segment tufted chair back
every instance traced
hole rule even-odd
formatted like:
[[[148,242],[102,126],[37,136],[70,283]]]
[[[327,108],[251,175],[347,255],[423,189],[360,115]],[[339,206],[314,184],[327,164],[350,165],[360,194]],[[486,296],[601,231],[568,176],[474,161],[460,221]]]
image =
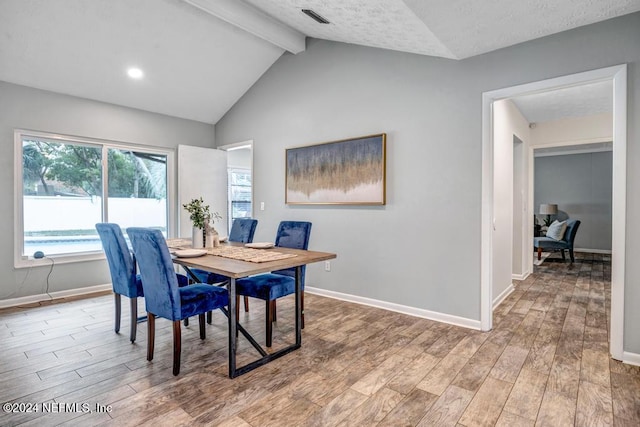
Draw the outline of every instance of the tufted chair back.
[[[254,236],[258,221],[254,219],[246,218],[239,218],[234,220],[229,236],[229,241],[245,243],[249,243],[253,241]]]
[[[275,246],[296,249],[302,249],[307,250],[309,245],[310,235],[312,224],[311,222],[289,221],[282,221],[279,225],[275,242]],[[295,268],[290,268],[281,270],[274,271],[271,273],[295,277]],[[301,285],[304,289],[306,267],[304,265],[301,269]]]
[[[171,320],[181,319],[181,302],[178,283],[175,272],[172,259],[167,246],[166,241],[160,230],[136,227],[127,228],[127,233],[131,241],[135,256],[140,267],[140,272],[145,294],[145,301],[148,311],[158,316]]]
[[[137,285],[135,259],[130,252],[123,234],[118,224],[108,223],[97,223],[96,228],[101,239],[103,248],[107,259],[112,280],[114,292],[132,298],[143,296],[143,291],[141,287]]]

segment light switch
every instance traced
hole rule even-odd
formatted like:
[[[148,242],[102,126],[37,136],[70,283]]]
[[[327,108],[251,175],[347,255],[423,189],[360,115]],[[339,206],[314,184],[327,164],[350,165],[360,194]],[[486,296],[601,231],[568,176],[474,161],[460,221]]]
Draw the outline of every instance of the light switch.
[[[265,202],[261,202],[260,205],[260,210],[263,211],[265,210]]]

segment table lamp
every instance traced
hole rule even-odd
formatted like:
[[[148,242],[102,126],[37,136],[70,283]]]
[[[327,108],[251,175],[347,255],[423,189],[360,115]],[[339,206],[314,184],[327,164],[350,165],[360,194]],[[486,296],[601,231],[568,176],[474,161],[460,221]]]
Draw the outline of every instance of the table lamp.
[[[548,216],[545,220],[545,225],[548,227],[551,223],[551,215],[556,215],[558,211],[558,207],[557,204],[541,204],[540,207],[540,214]]]

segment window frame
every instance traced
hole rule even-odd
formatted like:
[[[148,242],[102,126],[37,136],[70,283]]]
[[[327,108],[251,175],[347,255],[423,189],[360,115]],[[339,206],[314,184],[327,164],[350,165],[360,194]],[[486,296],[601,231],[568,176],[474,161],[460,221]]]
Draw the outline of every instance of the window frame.
[[[253,159],[254,155],[254,142],[252,139],[235,143],[219,146],[216,148],[228,152],[246,148],[250,150],[250,157],[248,166],[243,165],[241,166],[230,164],[229,157],[227,157],[227,175],[228,179],[227,184],[227,224],[229,232],[230,233],[232,225],[231,188],[230,169],[247,169],[251,175],[251,213],[250,218],[255,218],[255,196],[254,173],[254,163]]]
[[[173,236],[176,218],[175,199],[175,149],[95,138],[73,136],[48,132],[27,130],[28,129],[14,129],[14,268],[23,268],[41,265],[50,265],[51,261],[47,259],[34,259],[32,255],[21,255],[24,246],[23,163],[23,138],[32,137],[58,143],[68,142],[88,146],[99,147],[102,151],[102,159],[106,158],[109,149],[121,149],[163,155],[167,157],[167,214],[167,236]],[[63,254],[47,255],[47,258],[54,259],[56,264],[61,264],[100,260],[105,259],[104,251],[100,250]],[[102,160],[102,221],[108,221],[108,188],[108,164]]]
[[[249,218],[253,218],[253,172],[251,168],[232,166],[228,166],[227,169],[228,179],[228,183],[227,190],[228,194],[227,198],[228,204],[227,209],[228,227],[229,233],[233,223],[233,204],[234,202],[232,194],[233,194],[232,187],[243,187],[250,188],[250,200],[249,202],[251,206]],[[251,176],[251,185],[244,186],[238,185],[234,185],[232,182],[232,175],[234,172],[247,173]]]

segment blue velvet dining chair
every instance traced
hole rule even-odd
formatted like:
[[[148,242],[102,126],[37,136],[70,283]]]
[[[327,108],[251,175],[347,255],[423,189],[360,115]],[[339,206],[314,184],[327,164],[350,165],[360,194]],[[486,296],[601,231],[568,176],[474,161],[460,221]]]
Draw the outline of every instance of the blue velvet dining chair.
[[[130,299],[131,322],[130,337],[131,343],[135,342],[138,322],[137,298],[144,296],[141,280],[136,271],[136,261],[128,247],[121,229],[118,224],[110,223],[97,223],[95,227],[100,237],[107,260],[112,282],[115,304],[115,332],[119,333],[121,320],[121,296],[124,295]],[[185,286],[189,283],[186,276],[178,274],[177,279],[180,286]],[[140,320],[145,319],[143,316]]]
[[[130,227],[127,231],[139,266],[148,317],[148,329],[147,360],[152,361],[154,353],[155,329],[155,317],[163,317],[173,322],[173,375],[178,375],[180,370],[181,346],[181,320],[198,314],[199,318],[200,339],[205,339],[205,313],[210,311],[228,306],[229,299],[227,289],[223,287],[211,286],[203,283],[193,284],[183,287],[179,287],[172,260],[165,239],[160,230],[136,227]]]
[[[137,330],[137,298],[143,296],[143,291],[140,276],[136,274],[136,267],[135,262],[128,248],[120,227],[116,224],[106,223],[98,223],[95,226],[100,237],[105,254],[107,259],[111,277],[115,303],[115,332],[118,333],[120,329],[121,317],[121,296],[124,295],[130,299],[131,322],[130,333],[130,339],[132,343],[135,341]]]
[[[258,221],[256,219],[244,218],[238,218],[233,221],[232,227],[229,236],[229,241],[233,242],[248,243],[253,242],[253,238],[255,233]],[[230,279],[225,276],[199,269],[191,269],[192,273],[196,275],[199,281],[203,283],[214,284],[222,284],[228,281]],[[244,296],[245,312],[249,309],[248,297]],[[208,323],[211,323],[211,317],[208,315],[207,319]]]
[[[266,301],[265,310],[265,339],[267,348],[272,346],[272,324],[276,319],[276,299],[295,293],[295,278],[296,268],[289,268],[236,280],[237,295],[248,296]],[[274,246],[297,249],[308,249],[311,227],[311,222],[283,221],[279,225]],[[305,266],[302,266],[300,278],[301,290],[302,327],[304,327],[304,300]],[[238,305],[236,302],[236,310]]]

